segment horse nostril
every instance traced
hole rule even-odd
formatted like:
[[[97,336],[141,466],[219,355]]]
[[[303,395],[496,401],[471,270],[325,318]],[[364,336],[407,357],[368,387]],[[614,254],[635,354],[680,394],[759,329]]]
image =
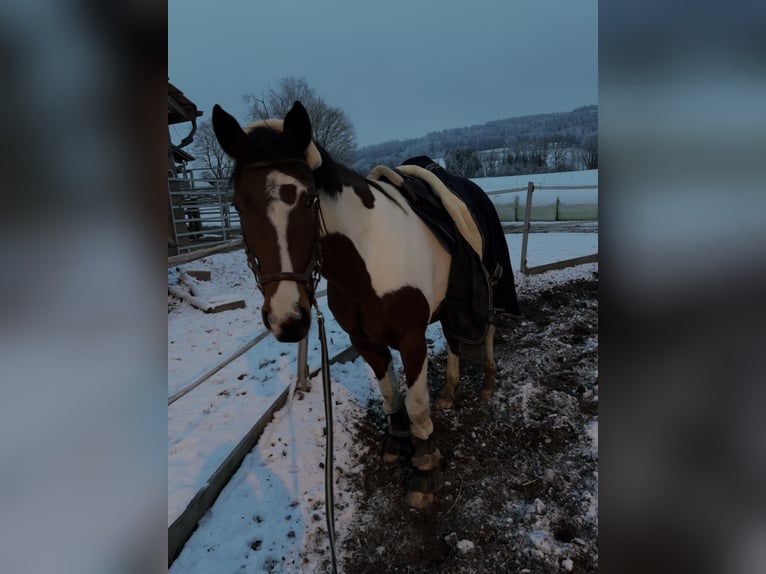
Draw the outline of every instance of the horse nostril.
[[[310,317],[305,308],[300,308],[298,310],[299,318],[292,318],[280,324],[280,331],[278,337],[279,340],[285,342],[297,342],[304,338],[308,329]]]

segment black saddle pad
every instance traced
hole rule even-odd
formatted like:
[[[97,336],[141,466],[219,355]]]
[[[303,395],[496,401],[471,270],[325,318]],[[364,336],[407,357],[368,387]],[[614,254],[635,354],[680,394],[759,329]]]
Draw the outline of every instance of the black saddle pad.
[[[456,194],[467,206],[483,237],[484,251],[481,262],[489,275],[492,286],[491,306],[493,311],[517,316],[521,316],[509,253],[503,230],[495,208],[489,197],[478,185],[468,179],[451,174],[427,156],[417,156],[404,161],[402,165],[415,165],[430,171],[440,179],[452,193]]]

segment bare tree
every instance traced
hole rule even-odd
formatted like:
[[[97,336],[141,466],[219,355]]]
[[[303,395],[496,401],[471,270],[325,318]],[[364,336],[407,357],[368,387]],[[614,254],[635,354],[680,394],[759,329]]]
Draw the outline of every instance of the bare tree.
[[[469,178],[476,177],[480,177],[482,172],[482,164],[476,151],[469,147],[461,147],[448,150],[445,156],[445,169],[452,174]]]
[[[226,179],[230,176],[233,166],[233,162],[225,153],[220,146],[214,133],[210,119],[199,123],[197,129],[192,146],[195,157],[210,173],[212,178],[221,179]]]
[[[545,138],[545,151],[546,165],[554,171],[565,171],[566,147],[564,142],[560,141],[557,136],[553,136]]]
[[[281,80],[278,87],[270,89],[267,96],[259,98],[251,94],[247,94],[242,98],[251,106],[251,119],[283,118],[291,108],[295,101],[301,101],[308,113],[312,123],[314,140],[327,150],[336,161],[348,165],[353,162],[356,145],[355,129],[345,112],[339,108],[331,106],[320,97],[304,78],[286,77]]]
[[[500,163],[501,163],[495,151],[493,151],[488,154],[480,155],[482,174],[483,177],[490,177],[498,175]]]
[[[597,132],[593,132],[587,135],[582,141],[580,154],[586,169],[598,169],[598,136]]]

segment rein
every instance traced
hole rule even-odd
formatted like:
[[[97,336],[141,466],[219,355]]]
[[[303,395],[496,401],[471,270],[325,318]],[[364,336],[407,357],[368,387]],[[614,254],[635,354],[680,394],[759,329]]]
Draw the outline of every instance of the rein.
[[[323,395],[325,410],[325,415],[327,424],[325,458],[325,502],[326,518],[332,563],[332,573],[337,574],[337,567],[335,547],[336,543],[335,530],[334,503],[333,423],[332,408],[332,395],[331,391],[329,362],[324,321],[324,317],[314,297],[311,299],[316,311],[321,348],[321,367],[323,383]]]
[[[325,226],[320,205],[318,191],[315,187],[312,192],[308,194],[306,206],[316,208],[315,240],[311,258],[307,267],[302,273],[283,272],[261,275],[258,258],[249,250],[247,241],[244,242],[249,268],[253,271],[258,289],[264,294],[264,285],[272,282],[289,281],[303,283],[308,287],[310,302],[316,312],[321,351],[321,368],[323,384],[323,395],[326,421],[325,476],[325,501],[326,521],[332,561],[332,573],[337,574],[336,543],[334,507],[334,482],[332,397],[328,349],[323,315],[316,300],[315,292],[320,278],[321,264],[321,251],[319,247],[320,228]],[[304,160],[284,160],[259,162],[246,165],[243,169],[254,168],[272,168],[277,165],[298,163],[310,168]]]

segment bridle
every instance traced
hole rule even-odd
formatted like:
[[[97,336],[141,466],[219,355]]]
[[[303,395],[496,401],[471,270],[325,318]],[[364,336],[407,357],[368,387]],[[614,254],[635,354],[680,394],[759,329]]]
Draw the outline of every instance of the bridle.
[[[259,260],[250,249],[243,226],[242,231],[248,265],[254,274],[257,287],[263,295],[265,285],[273,282],[290,281],[305,284],[308,290],[310,299],[313,303],[315,291],[320,278],[321,262],[321,251],[319,247],[320,223],[322,219],[318,191],[313,184],[309,189],[305,207],[312,207],[316,210],[315,217],[315,228],[313,248],[309,262],[304,272],[282,272],[266,274],[261,273]],[[306,161],[301,159],[285,159],[250,163],[240,169],[256,169],[273,168],[280,165],[289,164],[304,166],[310,171],[311,169]]]

